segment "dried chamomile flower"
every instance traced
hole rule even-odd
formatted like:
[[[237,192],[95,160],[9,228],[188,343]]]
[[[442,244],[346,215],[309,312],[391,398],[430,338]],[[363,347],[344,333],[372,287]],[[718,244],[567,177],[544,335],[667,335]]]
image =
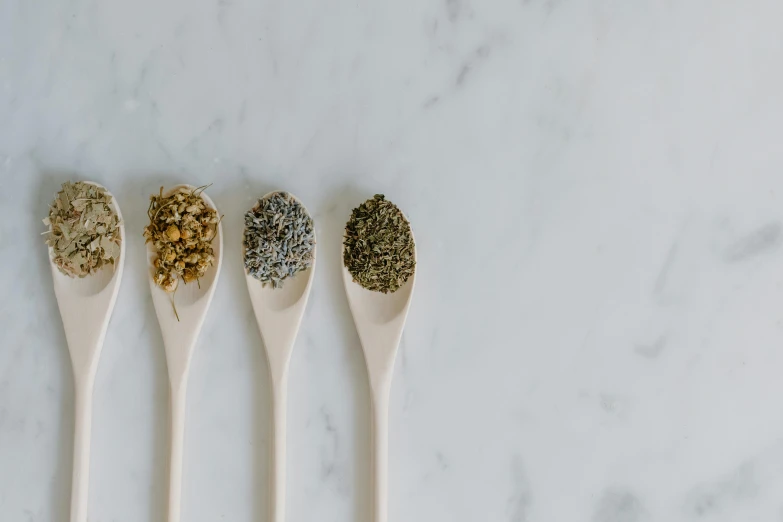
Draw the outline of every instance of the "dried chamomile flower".
[[[208,206],[201,195],[206,186],[195,189],[181,188],[166,197],[162,186],[159,194],[151,194],[148,212],[150,223],[143,229],[146,242],[152,242],[158,255],[154,261],[155,271],[153,278],[154,282],[167,292],[173,293],[177,289],[180,278],[185,284],[198,281],[215,262],[214,252],[211,243],[215,237],[220,219],[216,210]]]
[[[68,181],[64,183],[50,206],[49,216],[42,221],[50,227],[46,235],[46,243],[51,249],[52,261],[62,273],[69,276],[82,278],[95,273],[106,265],[115,265],[121,251],[120,222],[118,214],[112,205],[112,197],[102,187],[81,181],[73,182]]]

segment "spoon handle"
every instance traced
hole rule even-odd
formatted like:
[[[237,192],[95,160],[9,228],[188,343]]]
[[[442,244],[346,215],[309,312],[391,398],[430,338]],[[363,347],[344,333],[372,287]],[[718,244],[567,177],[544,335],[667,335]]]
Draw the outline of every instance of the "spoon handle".
[[[383,386],[373,393],[372,414],[372,420],[373,482],[373,522],[386,522],[388,515],[388,502],[387,498],[388,484],[388,420],[389,398],[389,386]]]
[[[287,371],[282,374],[280,378],[273,381],[273,397],[272,401],[273,417],[273,431],[271,461],[272,473],[270,491],[270,498],[271,522],[285,522],[286,473],[286,426],[287,388]]]
[[[70,522],[87,522],[87,516],[90,458],[91,428],[93,386],[90,379],[85,382],[77,382],[75,389],[75,419],[72,487],[71,512]]]
[[[177,386],[172,384],[171,395],[171,425],[170,458],[169,501],[168,516],[168,522],[179,522],[181,511],[181,496],[185,421],[186,407],[186,386],[184,381]]]

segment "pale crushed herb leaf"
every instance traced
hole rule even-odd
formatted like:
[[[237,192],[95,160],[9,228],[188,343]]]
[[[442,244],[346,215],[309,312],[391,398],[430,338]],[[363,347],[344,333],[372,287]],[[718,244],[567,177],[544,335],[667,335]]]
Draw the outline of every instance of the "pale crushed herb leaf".
[[[46,243],[51,249],[52,261],[62,273],[68,276],[82,278],[95,273],[106,265],[115,265],[121,251],[120,220],[112,204],[112,198],[103,188],[82,181],[68,182],[63,183],[62,188],[56,195],[50,207],[49,216],[42,221],[50,228],[46,233]]]

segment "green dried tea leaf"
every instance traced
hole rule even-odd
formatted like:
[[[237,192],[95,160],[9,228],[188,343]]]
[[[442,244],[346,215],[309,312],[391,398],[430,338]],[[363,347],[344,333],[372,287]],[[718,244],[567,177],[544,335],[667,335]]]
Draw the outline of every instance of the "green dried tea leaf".
[[[397,206],[386,200],[383,195],[376,195],[354,209],[345,230],[344,245],[344,264],[356,282],[368,290],[385,293],[394,292],[400,288],[415,271],[414,241],[409,223]]]
[[[120,244],[119,217],[111,204],[112,200],[103,188],[83,182],[65,182],[56,196],[50,208],[49,217],[43,220],[49,227],[45,242],[51,249],[52,260],[61,272],[71,277],[83,277],[96,272],[106,263],[114,264],[120,253]],[[111,245],[109,249],[105,245]]]

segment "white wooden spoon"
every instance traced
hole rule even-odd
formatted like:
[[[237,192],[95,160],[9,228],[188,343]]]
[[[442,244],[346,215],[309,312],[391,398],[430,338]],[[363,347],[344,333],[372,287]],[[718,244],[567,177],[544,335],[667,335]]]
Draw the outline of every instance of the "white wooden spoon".
[[[110,204],[119,217],[120,245],[120,255],[114,267],[105,267],[96,273],[83,278],[72,278],[65,275],[51,262],[51,268],[54,284],[54,289],[63,323],[73,368],[75,389],[75,423],[71,509],[70,522],[86,522],[87,518],[89,478],[92,402],[94,382],[101,350],[118,293],[122,276],[126,251],[124,222],[116,199],[112,195]],[[95,182],[86,182],[101,188],[105,188]],[[50,263],[53,256],[50,248]]]
[[[181,495],[185,421],[186,417],[186,394],[190,363],[193,350],[211,302],[218,281],[222,260],[222,225],[218,223],[215,238],[211,241],[215,259],[214,266],[210,267],[199,283],[179,284],[174,296],[177,312],[176,316],[172,304],[172,296],[153,282],[152,277],[155,271],[153,263],[158,254],[152,242],[147,243],[148,263],[150,274],[150,286],[153,302],[160,325],[165,348],[171,391],[171,412],[170,471],[168,522],[179,522],[181,510]],[[193,190],[197,188],[190,185],[177,185],[164,195],[170,195],[182,188]],[[201,195],[207,206],[216,209],[212,200],[202,190]]]
[[[316,252],[314,247],[311,267],[296,274],[293,278],[285,280],[281,288],[274,289],[269,285],[263,286],[261,282],[245,272],[246,280],[252,304],[266,352],[271,377],[273,422],[272,467],[270,494],[270,522],[285,522],[286,464],[286,413],[288,370],[293,347],[307,303],[315,270]],[[270,192],[261,199],[265,199],[277,192]],[[304,206],[297,198],[292,195],[295,200]]]
[[[344,283],[349,304],[363,349],[368,373],[372,401],[373,503],[373,511],[372,522],[386,522],[388,514],[387,492],[388,488],[388,420],[389,395],[395,359],[408,312],[415,283],[415,273],[395,292],[386,294],[367,290],[354,281],[341,259]],[[414,261],[416,257],[415,241],[414,237]]]

